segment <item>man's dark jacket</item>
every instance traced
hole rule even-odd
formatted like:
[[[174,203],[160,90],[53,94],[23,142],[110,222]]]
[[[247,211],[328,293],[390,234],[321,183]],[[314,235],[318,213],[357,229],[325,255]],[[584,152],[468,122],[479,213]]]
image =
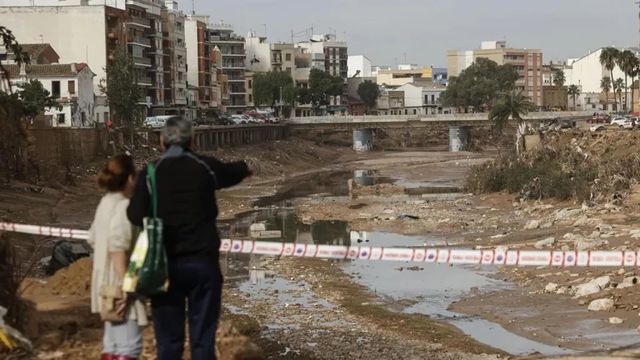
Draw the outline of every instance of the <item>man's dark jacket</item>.
[[[184,259],[197,259],[208,258],[218,260],[220,241],[216,224],[218,212],[215,195],[215,190],[234,186],[251,174],[245,162],[223,163],[211,157],[201,156],[183,148],[171,147],[156,164],[156,173],[158,197],[158,215],[163,221],[164,229],[163,236],[169,262]],[[138,176],[135,191],[127,211],[128,218],[135,225],[142,226],[144,218],[150,215],[150,195],[148,189],[146,168]]]

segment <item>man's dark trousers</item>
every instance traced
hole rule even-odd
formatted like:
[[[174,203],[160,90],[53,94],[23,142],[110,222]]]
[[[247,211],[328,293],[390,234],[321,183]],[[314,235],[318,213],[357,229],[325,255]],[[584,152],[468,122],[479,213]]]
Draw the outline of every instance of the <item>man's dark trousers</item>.
[[[158,360],[182,360],[185,337],[185,314],[188,304],[188,316],[192,360],[209,360],[216,359],[215,352],[215,334],[221,306],[222,278],[218,262],[212,259],[198,259],[196,260],[177,260],[169,266],[169,291],[165,294],[154,296],[152,300],[152,315],[158,351]]]

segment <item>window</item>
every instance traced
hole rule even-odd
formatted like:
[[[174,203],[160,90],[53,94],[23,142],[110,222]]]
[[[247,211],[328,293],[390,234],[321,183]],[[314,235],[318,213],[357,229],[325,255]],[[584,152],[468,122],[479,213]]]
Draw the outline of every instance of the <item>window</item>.
[[[291,67],[287,67],[286,70],[287,73],[291,74],[292,70]]]
[[[109,114],[108,112],[104,112],[104,116],[103,119],[106,124],[109,120]]]
[[[57,114],[57,123],[60,124],[64,124],[65,122],[65,115],[64,113],[61,113]]]
[[[60,81],[52,81],[52,96],[55,100],[56,99],[60,98]]]
[[[99,123],[100,121],[100,113],[97,113],[95,114],[96,118],[96,123]]]
[[[253,100],[252,96],[253,95],[249,94],[249,102],[252,102]]]
[[[251,89],[252,89],[252,80],[248,80],[248,88]]]
[[[436,102],[435,97],[436,96],[432,94],[431,97],[431,101],[434,105]]]
[[[82,126],[85,126],[86,124],[87,119],[86,118],[86,114],[85,112],[81,112],[81,122]]]
[[[291,61],[291,54],[289,53],[288,52],[285,56],[286,61]]]
[[[69,80],[68,83],[68,93],[71,95],[75,94],[75,81],[73,80]]]
[[[413,109],[413,114],[416,115],[417,114],[417,110],[415,109]]]

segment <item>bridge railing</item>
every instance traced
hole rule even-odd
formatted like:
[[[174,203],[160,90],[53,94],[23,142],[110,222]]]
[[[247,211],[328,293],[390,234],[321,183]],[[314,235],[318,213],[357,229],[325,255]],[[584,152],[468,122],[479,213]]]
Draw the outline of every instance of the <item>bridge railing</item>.
[[[289,122],[295,124],[320,124],[343,123],[374,123],[378,122],[383,123],[397,122],[418,121],[428,122],[433,121],[484,121],[488,120],[489,113],[459,113],[455,114],[410,115],[372,115],[354,116],[350,115],[342,116],[325,116],[303,117],[295,117],[290,119]],[[572,112],[534,112],[523,117],[528,120],[540,120],[558,118],[563,118],[584,117],[591,116],[593,112],[581,111],[576,111]]]

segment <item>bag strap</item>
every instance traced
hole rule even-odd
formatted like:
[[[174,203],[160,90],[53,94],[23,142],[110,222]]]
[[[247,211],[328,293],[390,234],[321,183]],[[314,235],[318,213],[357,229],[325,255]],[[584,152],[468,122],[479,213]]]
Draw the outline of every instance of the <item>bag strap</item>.
[[[158,204],[157,188],[156,175],[156,167],[151,163],[147,163],[147,184],[150,196],[151,201],[150,212],[151,218],[156,219],[158,214],[157,204]]]

